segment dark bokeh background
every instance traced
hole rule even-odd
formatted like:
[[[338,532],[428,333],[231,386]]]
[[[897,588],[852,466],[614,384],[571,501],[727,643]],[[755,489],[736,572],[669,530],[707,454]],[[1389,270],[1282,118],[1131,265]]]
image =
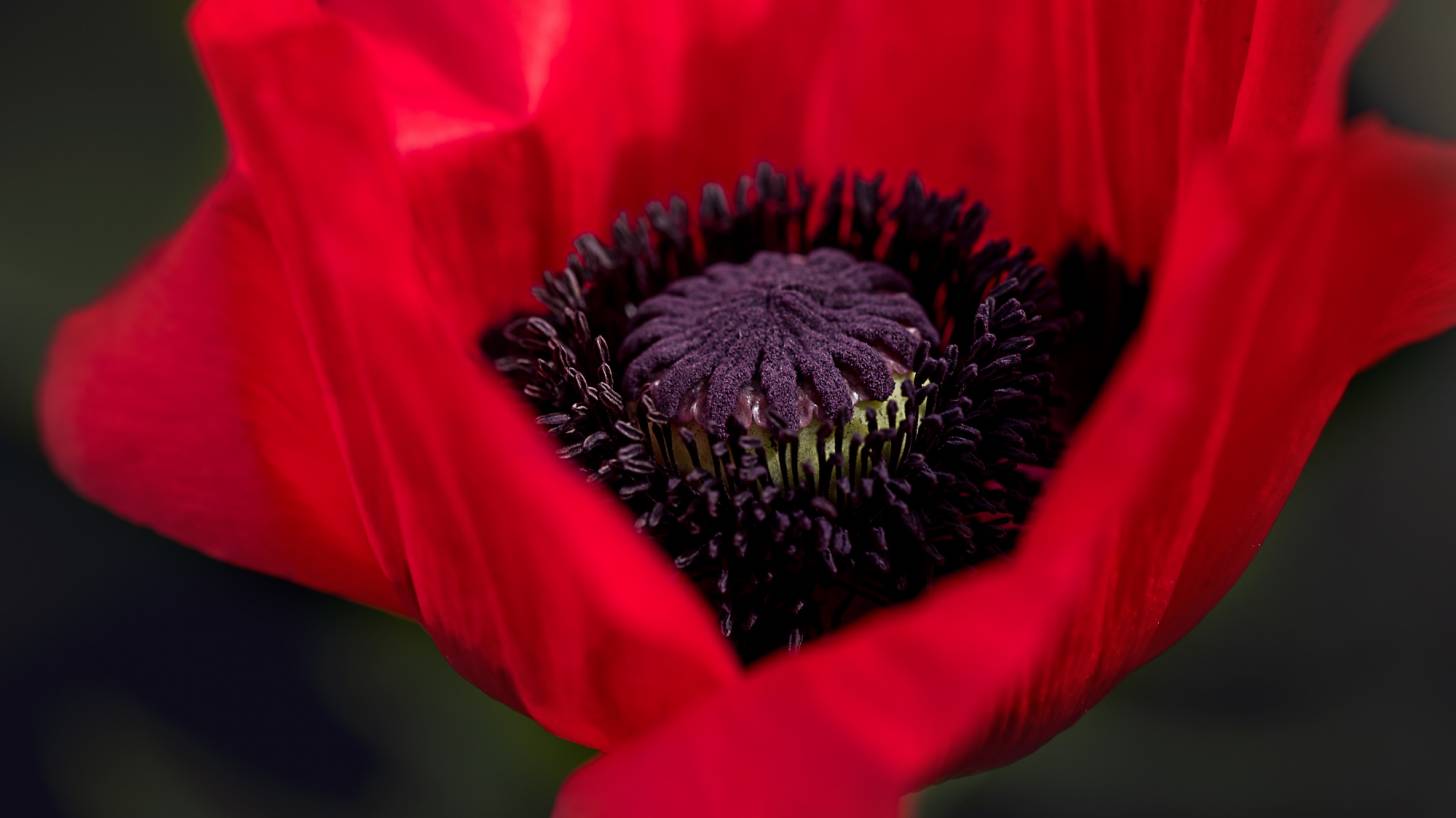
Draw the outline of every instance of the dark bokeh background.
[[[95,296],[153,241],[179,222],[221,162],[221,134],[181,31],[183,2],[12,2],[0,12],[0,483],[0,530],[6,561],[0,616],[0,811],[7,815],[384,816],[545,815],[558,782],[587,755],[482,696],[452,673],[415,626],[203,558],[86,505],[52,478],[35,447],[31,397],[47,335],[61,313]],[[1131,679],[1079,724],[1036,755],[1008,769],[940,786],[920,798],[924,816],[1445,815],[1456,813],[1456,594],[1456,377],[1456,334],[1400,353],[1357,380],[1331,423],[1261,556],[1235,590],[1193,635]],[[1379,33],[1358,64],[1351,90],[1356,109],[1377,109],[1404,126],[1456,139],[1456,4],[1408,2]]]

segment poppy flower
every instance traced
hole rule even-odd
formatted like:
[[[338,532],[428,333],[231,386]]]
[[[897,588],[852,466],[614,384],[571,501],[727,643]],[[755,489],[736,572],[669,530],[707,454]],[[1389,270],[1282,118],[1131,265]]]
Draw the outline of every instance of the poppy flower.
[[[565,738],[608,751],[567,782],[560,815],[893,815],[902,796],[946,776],[1010,762],[1037,747],[1197,623],[1252,559],[1349,377],[1391,351],[1456,323],[1456,149],[1341,116],[1344,67],[1385,4],[1356,2],[1105,3],[557,2],[203,0],[190,23],[233,150],[225,173],[188,222],[108,296],[67,319],[56,337],[40,399],[45,444],[57,468],[84,496],[206,553],[418,620],[463,676]],[[828,528],[826,550],[795,539],[815,578],[890,563],[905,600],[832,624],[775,605],[825,605],[819,589],[759,576],[747,597],[695,581],[689,528],[724,525],[722,515],[673,505],[701,441],[698,498],[751,483],[742,506]],[[733,334],[713,305],[749,305],[736,317],[759,327],[765,293],[787,291],[819,335]],[[1117,363],[1086,411],[1051,386],[1069,361],[1109,339]],[[764,160],[803,175],[804,187],[768,169],[733,197],[710,188],[697,219],[667,197],[727,179]],[[1098,302],[1073,309],[1069,268],[1141,317],[1130,340]],[[587,393],[626,427],[586,427],[552,385]],[[625,211],[649,213],[606,242],[585,239],[566,272],[557,273],[573,240]],[[722,614],[743,601],[775,639],[767,646],[740,641],[754,627]],[[834,184],[841,169],[907,180],[893,198],[871,182]],[[909,452],[931,473],[924,481],[876,471]],[[913,414],[936,419],[925,443],[895,436]],[[767,547],[752,539],[720,546],[717,566]],[[770,413],[766,434],[745,443],[756,407]],[[917,522],[885,522],[890,496]],[[574,338],[585,304],[600,326]],[[808,450],[849,429],[831,456]],[[919,385],[956,398],[933,406]],[[693,345],[697,325],[722,345]],[[833,486],[797,485],[831,471]],[[881,502],[861,518],[840,509]]]

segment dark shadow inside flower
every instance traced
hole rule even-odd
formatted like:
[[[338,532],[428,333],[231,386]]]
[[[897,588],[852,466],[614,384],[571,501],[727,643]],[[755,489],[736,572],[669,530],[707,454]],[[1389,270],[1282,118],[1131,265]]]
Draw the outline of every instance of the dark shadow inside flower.
[[[882,177],[834,177],[822,194],[800,174],[791,180],[765,163],[732,190],[706,185],[695,221],[682,198],[650,205],[640,219],[618,218],[609,243],[584,235],[563,271],[547,273],[534,294],[547,311],[489,329],[482,340],[487,355],[515,383],[586,478],[608,487],[707,597],[740,655],[749,661],[813,638],[878,607],[913,598],[937,578],[1009,552],[1067,436],[1090,405],[1140,319],[1146,287],[1104,249],[1068,248],[1049,272],[1029,249],[984,236],[988,210],[965,196],[930,193],[913,174],[893,202]]]

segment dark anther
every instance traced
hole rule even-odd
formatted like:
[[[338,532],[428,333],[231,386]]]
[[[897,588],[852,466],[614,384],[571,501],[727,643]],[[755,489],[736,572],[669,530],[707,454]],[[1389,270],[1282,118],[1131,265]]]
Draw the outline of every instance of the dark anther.
[[[1065,434],[1101,383],[1141,311],[1142,290],[1105,254],[1070,254],[1053,276],[1026,249],[983,237],[988,211],[959,193],[943,197],[912,176],[892,204],[882,176],[831,179],[816,209],[814,186],[763,167],[731,188],[705,186],[696,221],[681,198],[647,207],[645,219],[618,219],[610,243],[584,236],[562,272],[548,273],[535,292],[545,311],[488,332],[482,346],[538,410],[540,424],[557,438],[561,454],[614,493],[719,612],[721,629],[747,660],[799,644],[874,608],[916,596],[938,577],[1010,550]]]

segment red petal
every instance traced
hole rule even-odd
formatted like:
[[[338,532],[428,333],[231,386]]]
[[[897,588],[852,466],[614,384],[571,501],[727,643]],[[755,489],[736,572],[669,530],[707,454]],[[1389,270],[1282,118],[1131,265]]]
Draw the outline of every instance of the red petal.
[[[834,39],[838,47],[818,72],[805,151],[816,171],[844,164],[899,173],[917,167],[937,186],[963,186],[991,207],[1000,231],[1045,252],[1057,252],[1068,238],[1091,232],[1137,268],[1156,261],[1180,180],[1199,150],[1271,135],[1289,140],[1331,135],[1338,126],[1345,68],[1361,38],[1383,12],[1386,2],[1090,2],[1071,0],[942,3],[929,1],[894,5],[893,13],[877,3],[848,7]]]
[[[1177,215],[1146,322],[1123,365],[1067,454],[1015,555],[1000,565],[945,584],[920,602],[882,614],[791,659],[767,666],[656,734],[589,765],[569,782],[558,804],[558,816],[892,815],[899,797],[953,771],[1005,763],[1033,749],[1084,712],[1114,684],[1198,620],[1242,569],[1273,521],[1327,416],[1353,373],[1395,347],[1456,324],[1456,147],[1421,144],[1369,126],[1335,145],[1299,154],[1250,151],[1199,166]]]
[[[418,260],[441,297],[441,309],[463,328],[477,328],[514,307],[528,305],[530,287],[543,268],[559,267],[575,236],[603,228],[615,214],[676,192],[692,197],[704,180],[730,180],[765,157],[790,165],[801,163],[802,118],[814,89],[806,82],[782,82],[783,77],[808,77],[833,38],[816,4],[774,4],[725,0],[672,6],[649,0],[551,2],[452,0],[410,4],[366,0],[332,0],[323,8],[350,31],[406,163],[406,183],[419,236]],[[246,40],[259,29],[246,3],[209,7],[220,36]]]
[[[420,224],[440,229],[425,245],[440,279],[455,282],[473,321],[504,304],[518,304],[530,280],[582,231],[602,229],[612,216],[673,192],[691,196],[704,181],[729,181],[761,159],[806,169],[820,181],[840,168],[889,171],[893,182],[917,168],[937,187],[965,187],[992,207],[999,231],[1053,254],[1069,239],[1095,234],[1137,267],[1155,262],[1181,179],[1200,150],[1260,138],[1317,139],[1337,130],[1347,60],[1389,3],[1382,0],[1336,3],[1326,0],[1132,3],[1073,0],[760,3],[729,0],[672,6],[649,0],[390,3],[379,0],[335,0],[326,6],[356,29],[377,78],[401,148],[430,159],[411,163]],[[535,226],[505,248],[458,238]]]
[[[55,466],[82,494],[130,519],[198,547],[216,557],[398,612],[402,604],[363,540],[316,381],[297,353],[302,336],[284,306],[275,256],[245,180],[232,173],[207,198],[185,227],[104,300],[68,318],[55,338],[40,399],[43,439]]]
[[[514,398],[473,353],[473,335],[440,318],[439,291],[417,265],[414,216],[387,119],[352,37],[336,21],[290,0],[248,3],[251,32],[239,43],[227,3],[204,3],[193,24],[232,142],[255,180],[261,209],[281,262],[285,289],[304,329],[304,350],[322,383],[369,541],[387,573],[409,592],[421,620],[456,669],[489,692],[517,705],[561,736],[600,746],[640,731],[738,674],[738,667],[699,599],[650,544],[635,535],[619,508],[557,459]]]
[[[1280,295],[1299,305],[1284,304],[1282,335],[1256,339],[1256,355],[1277,343],[1289,348],[1288,358],[1307,362],[1299,373],[1264,364],[1242,377],[1257,384],[1262,398],[1229,420],[1214,470],[1222,478],[1202,487],[1196,525],[1179,581],[1151,649],[1159,653],[1195,625],[1241,574],[1279,510],[1352,369],[1368,366],[1401,346],[1418,341],[1450,327],[1456,315],[1456,146],[1397,137],[1375,123],[1364,123],[1341,152],[1311,157],[1290,168],[1278,157],[1261,156],[1226,183],[1229,206],[1244,214],[1243,227],[1264,232],[1242,246],[1226,267],[1269,277],[1290,276],[1305,284]],[[1176,249],[1169,263],[1197,264],[1199,219],[1217,215],[1193,213],[1182,219],[1170,240]],[[1289,407],[1308,403],[1303,423],[1276,437],[1270,431]],[[1329,280],[1308,286],[1309,271],[1322,271]],[[1250,492],[1262,501],[1250,507]]]

